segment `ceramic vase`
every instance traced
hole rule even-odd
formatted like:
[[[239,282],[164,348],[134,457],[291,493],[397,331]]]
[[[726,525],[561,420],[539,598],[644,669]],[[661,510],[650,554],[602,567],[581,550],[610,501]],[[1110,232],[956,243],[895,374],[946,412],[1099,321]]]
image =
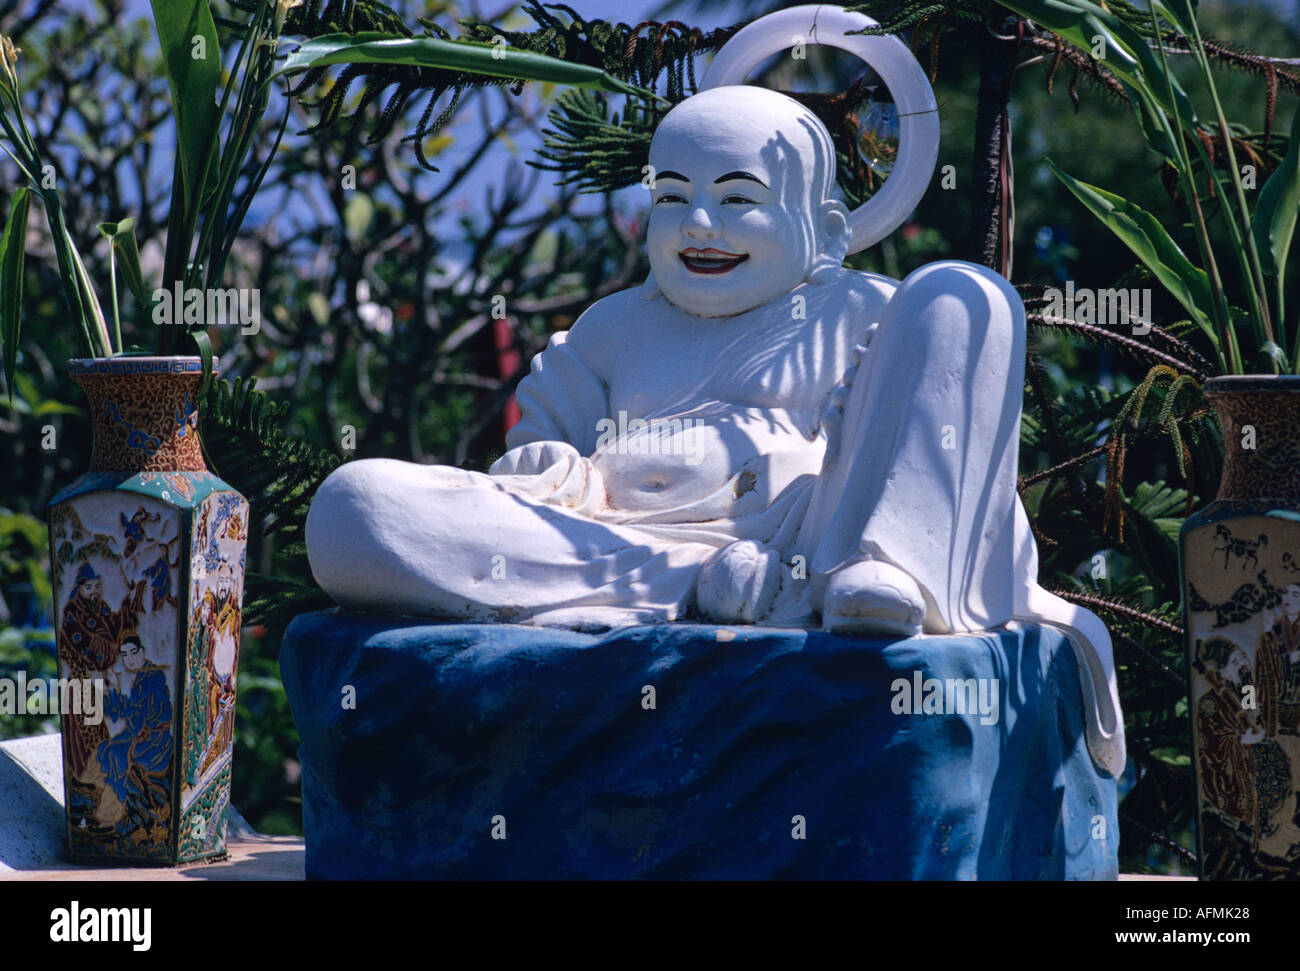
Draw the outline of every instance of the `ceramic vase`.
[[[1224,435],[1225,463],[1216,499],[1185,521],[1179,536],[1189,680],[1198,857],[1202,879],[1300,879],[1300,376],[1236,376],[1210,379],[1204,393],[1219,416]]]
[[[69,372],[86,396],[94,429],[90,469],[51,501],[49,520],[57,644],[61,679],[64,788],[70,857],[75,861],[175,864],[224,855],[230,798],[236,676],[248,516],[247,500],[207,469],[199,440],[197,407],[203,369],[198,357],[120,357],[70,361]]]

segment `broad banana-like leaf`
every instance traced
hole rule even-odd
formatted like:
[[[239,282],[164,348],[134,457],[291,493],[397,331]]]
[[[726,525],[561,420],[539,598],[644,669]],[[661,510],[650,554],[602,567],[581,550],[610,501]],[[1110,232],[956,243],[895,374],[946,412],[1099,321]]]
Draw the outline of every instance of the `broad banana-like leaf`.
[[[1279,301],[1285,284],[1285,269],[1300,210],[1300,106],[1297,107],[1291,129],[1289,150],[1281,164],[1261,189],[1253,216],[1251,228],[1268,273],[1276,276],[1276,285]]]
[[[1211,304],[1212,296],[1207,274],[1200,268],[1191,263],[1178,245],[1154,216],[1135,204],[1119,196],[1078,180],[1063,172],[1048,158],[1047,163],[1057,178],[1143,262],[1178,301],[1218,348],[1219,339],[1205,310]]]
[[[410,38],[378,32],[363,32],[353,35],[337,33],[306,40],[280,64],[273,77],[338,64],[370,63],[444,69],[495,77],[552,83],[654,98],[654,94],[626,83],[595,67],[566,61],[546,55],[491,44],[426,37]]]
[[[212,154],[213,139],[218,137],[218,108],[216,98],[221,70],[221,50],[208,0],[151,0],[155,23],[166,67],[177,130],[177,147],[182,175],[181,198],[187,213],[196,212],[200,204]]]

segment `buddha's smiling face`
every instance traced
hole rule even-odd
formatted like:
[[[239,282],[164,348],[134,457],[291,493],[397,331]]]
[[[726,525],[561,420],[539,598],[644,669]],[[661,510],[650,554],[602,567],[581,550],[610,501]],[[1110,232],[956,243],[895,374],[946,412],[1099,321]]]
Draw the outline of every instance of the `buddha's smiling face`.
[[[829,237],[842,236],[847,245],[847,215],[841,203],[825,198],[833,172],[826,158],[829,139],[811,114],[791,99],[761,88],[716,88],[692,97],[674,109],[661,124],[652,141],[649,164],[653,167],[652,207],[647,234],[648,257],[659,288],[670,303],[699,316],[726,316],[744,312],[791,290],[806,278],[818,255],[836,249]]]

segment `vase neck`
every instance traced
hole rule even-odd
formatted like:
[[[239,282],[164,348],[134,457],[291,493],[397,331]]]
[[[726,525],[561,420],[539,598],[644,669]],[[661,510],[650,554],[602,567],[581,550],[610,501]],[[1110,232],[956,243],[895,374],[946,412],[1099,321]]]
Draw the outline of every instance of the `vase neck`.
[[[203,378],[199,358],[110,358],[71,362],[71,377],[84,391],[91,411],[93,440],[89,472],[128,474],[151,471],[207,471],[198,435],[198,392]]]
[[[1300,381],[1264,378],[1251,381],[1238,379],[1235,385],[1224,379],[1217,379],[1206,384],[1206,397],[1219,416],[1224,437],[1225,461],[1216,499],[1255,499],[1300,500]]]

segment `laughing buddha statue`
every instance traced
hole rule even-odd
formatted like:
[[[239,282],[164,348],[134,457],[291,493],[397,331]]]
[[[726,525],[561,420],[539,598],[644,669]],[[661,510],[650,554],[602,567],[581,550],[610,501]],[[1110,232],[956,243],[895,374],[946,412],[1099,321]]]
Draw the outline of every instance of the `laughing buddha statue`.
[[[325,481],[312,504],[305,533],[311,567],[322,588],[345,608],[466,621],[597,628],[699,619],[901,637],[992,630],[1013,621],[1051,623],[1067,633],[1081,666],[1089,750],[1113,776],[1123,770],[1124,748],[1108,631],[1097,617],[1037,586],[1037,549],[1016,487],[1026,340],[1023,305],[1008,281],[986,268],[959,261],[932,262],[899,281],[842,267],[850,242],[849,210],[832,196],[836,154],[827,129],[808,109],[782,94],[752,86],[723,86],[691,96],[667,113],[651,141],[647,281],[598,301],[536,356],[516,395],[522,414],[489,474],[375,458],[344,464]]]

